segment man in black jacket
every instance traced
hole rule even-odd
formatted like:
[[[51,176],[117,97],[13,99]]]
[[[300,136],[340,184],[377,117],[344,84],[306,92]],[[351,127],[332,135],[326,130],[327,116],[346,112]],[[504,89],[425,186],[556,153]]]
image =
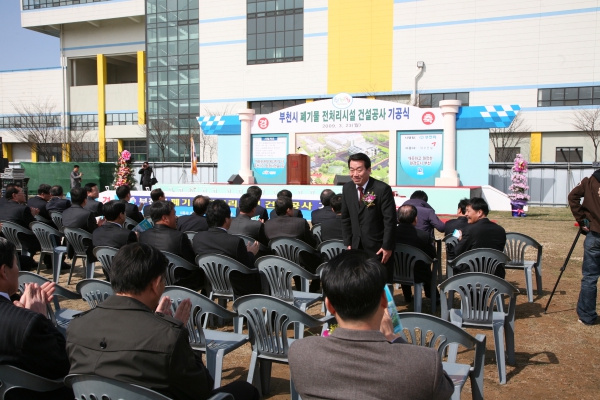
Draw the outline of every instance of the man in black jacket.
[[[260,201],[262,196],[262,190],[257,186],[249,186],[246,193],[251,195],[257,198],[258,204],[255,211],[255,215],[259,216],[259,219],[264,223],[269,219],[269,215],[266,209],[260,205]],[[236,209],[236,216],[240,214],[240,209],[238,206]]]
[[[179,217],[177,221],[177,229],[182,232],[188,232],[186,231],[196,232],[208,230],[208,224],[204,215],[205,215],[210,199],[208,196],[197,195],[193,200],[193,214]]]
[[[288,190],[285,189],[280,191],[277,194],[277,198],[284,197],[288,197],[291,201],[292,199],[292,192]],[[303,214],[302,214],[301,210],[292,208],[292,216],[294,217],[303,218]],[[278,217],[279,216],[274,208],[270,213],[270,219],[273,219]]]
[[[138,242],[135,232],[122,228],[125,221],[125,204],[117,200],[111,200],[105,204],[103,209],[106,222],[100,227],[93,232],[93,247],[106,246],[119,249],[127,244]]]
[[[18,289],[19,270],[16,261],[16,251],[15,246],[4,238],[0,238],[0,322],[0,364],[9,365],[49,379],[60,379],[67,375],[70,367],[65,347],[66,342],[64,337],[48,319],[46,306],[52,299],[55,283],[46,283],[40,287],[36,284],[28,284],[19,300],[13,303],[10,298],[15,296]],[[23,389],[15,389],[8,392],[5,399],[63,399],[74,398],[71,390],[64,388],[42,394]]]
[[[431,258],[435,258],[436,254],[434,245],[428,232],[416,228],[418,219],[417,214],[418,212],[416,207],[412,205],[403,205],[398,210],[398,225],[396,229],[396,243],[408,245],[412,246],[421,250]],[[415,265],[414,272],[414,278],[416,283],[423,283],[423,287],[427,298],[431,298],[431,283],[432,275],[431,266],[419,262]],[[401,285],[405,301],[408,303],[412,301],[411,285]]]
[[[47,220],[51,221],[51,218],[46,208],[51,197],[50,190],[51,186],[47,184],[40,184],[37,191],[37,196],[29,198],[27,201],[27,205],[31,208],[37,208],[39,211],[39,215]],[[52,222],[51,226],[55,227]]]
[[[50,192],[52,197],[48,202],[46,208],[49,214],[53,212],[57,212],[62,213],[67,208],[71,207],[71,201],[63,198],[64,193],[62,186],[56,185],[51,188]]]
[[[466,215],[466,208],[470,200],[465,198],[460,200],[458,204],[457,217],[456,219],[450,220],[445,223],[445,230],[444,232],[445,236],[453,234],[456,229],[461,231],[468,226],[468,221]],[[447,259],[451,260],[455,258],[456,256],[454,252],[454,246],[446,246]]]
[[[254,269],[255,256],[259,248],[258,241],[246,246],[242,238],[228,234],[228,230],[231,224],[231,210],[228,204],[223,200],[210,201],[207,212],[207,221],[209,225],[209,230],[199,232],[194,236],[193,247],[196,255],[217,254],[228,256],[243,264],[250,269]],[[261,293],[261,280],[259,274],[244,274],[234,271],[230,275],[231,285],[236,296]]]
[[[137,222],[141,222],[144,218],[140,212],[137,205],[129,202],[131,198],[131,191],[128,185],[124,185],[116,188],[116,194],[119,200],[125,203],[126,207],[126,216]]]
[[[87,192],[87,200],[86,204],[84,208],[90,211],[94,214],[94,217],[98,217],[103,216],[103,203],[96,200],[99,198],[99,191],[98,187],[96,183],[91,182],[84,185]]]
[[[150,217],[150,207],[153,202],[160,201],[164,201],[166,198],[164,192],[159,188],[152,190],[150,195],[151,199],[151,203],[149,204],[145,204],[142,210],[144,218]]]
[[[149,188],[149,190],[152,190],[152,179],[153,171],[152,167],[149,166],[148,162],[144,162],[142,167],[139,171],[140,179],[140,183],[142,187],[141,191],[142,190],[146,190],[146,188]]]
[[[157,249],[171,253],[181,257],[190,263],[195,265],[195,254],[190,241],[186,234],[177,230],[176,227],[175,204],[170,201],[156,201],[151,206],[151,218],[154,223],[154,227],[139,234],[139,242],[156,247]],[[201,288],[203,283],[203,273],[199,271],[188,272],[180,269],[177,285],[187,287],[194,290]]]
[[[343,240],[342,225],[342,218],[341,214],[342,204],[342,195],[335,195],[330,200],[331,209],[336,218],[328,219],[324,220],[321,224],[321,235],[322,241],[330,240],[334,239]]]
[[[330,189],[325,189],[321,192],[320,199],[323,207],[319,209],[312,211],[311,216],[311,222],[313,226],[322,223],[327,220],[336,218],[336,212],[332,211],[331,204],[331,199],[335,196],[335,192]]]
[[[242,195],[239,201],[239,214],[234,218],[232,218],[231,226],[228,230],[228,233],[233,234],[241,234],[252,238],[262,244],[266,246],[268,245],[268,240],[264,231],[264,224],[260,221],[254,220],[252,219],[256,214],[258,199],[247,193]]]
[[[503,252],[506,242],[506,232],[502,227],[486,218],[489,212],[487,202],[482,198],[475,197],[471,199],[466,207],[466,214],[469,225],[461,231],[459,241],[454,249],[456,257],[469,250],[483,248],[490,248]],[[501,278],[505,277],[505,268],[501,265],[496,268],[495,275]],[[468,268],[459,266],[455,268],[455,273],[468,271]]]

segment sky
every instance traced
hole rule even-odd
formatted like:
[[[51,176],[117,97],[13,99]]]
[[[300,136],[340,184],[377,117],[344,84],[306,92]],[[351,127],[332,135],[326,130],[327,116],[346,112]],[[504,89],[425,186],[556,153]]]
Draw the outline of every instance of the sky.
[[[54,67],[60,66],[60,42],[58,38],[26,29],[21,27],[20,4],[20,0],[0,0],[0,71],[26,69]]]

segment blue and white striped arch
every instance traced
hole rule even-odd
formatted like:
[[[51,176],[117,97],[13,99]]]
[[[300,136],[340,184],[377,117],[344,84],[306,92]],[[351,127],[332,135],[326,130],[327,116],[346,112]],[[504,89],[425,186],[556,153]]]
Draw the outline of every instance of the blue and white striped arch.
[[[475,106],[461,107],[457,115],[457,122],[456,129],[462,129],[503,128],[508,128],[520,110],[520,106],[516,105],[495,105],[493,106]]]
[[[237,135],[241,134],[241,122],[238,115],[231,115],[227,116],[205,116],[197,117],[198,122],[204,134],[209,135]]]

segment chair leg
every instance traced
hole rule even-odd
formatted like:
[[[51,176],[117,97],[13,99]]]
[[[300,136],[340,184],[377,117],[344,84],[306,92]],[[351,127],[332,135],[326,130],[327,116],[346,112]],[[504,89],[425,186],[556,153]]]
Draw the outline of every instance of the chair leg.
[[[263,396],[268,396],[270,392],[270,383],[272,367],[272,361],[264,359],[260,359],[259,362],[260,376],[260,380],[262,391]]]
[[[507,358],[509,366],[515,364],[515,352],[514,329],[514,321],[509,321],[504,324],[505,334],[505,339]]]
[[[431,307],[431,312],[434,316],[435,315],[437,310],[437,284],[436,280],[437,280],[435,276],[433,276],[431,282],[431,289],[430,287],[431,293],[431,302],[432,300]]]
[[[224,353],[224,349],[215,350],[206,348],[206,366],[214,380],[214,385],[213,389],[217,389],[221,386],[222,372],[222,365]]]
[[[423,290],[422,283],[415,283],[414,286],[414,299],[413,297],[414,305],[414,312],[416,312],[421,313],[422,309],[422,302]]]
[[[44,252],[42,251],[40,251],[40,255],[37,268],[37,272],[35,273],[39,274],[41,269],[41,265],[43,261]]]
[[[535,266],[534,268],[536,275],[536,279],[538,295],[541,296],[543,295],[542,282],[542,273],[541,266],[537,265],[539,266]]]
[[[532,273],[532,269],[533,268],[529,267],[524,268],[524,269],[526,284],[526,288],[527,292],[528,302],[533,303],[533,292]]]
[[[291,400],[301,400],[299,394],[295,388],[293,381],[290,376],[290,388]]]
[[[59,280],[60,271],[62,255],[64,253],[54,250],[52,256],[53,277],[53,281],[58,284]]]
[[[451,397],[451,400],[460,400],[461,398],[461,393],[462,387],[459,385],[455,385],[454,387],[454,391]]]
[[[504,333],[504,329],[503,322],[494,323],[493,328],[494,339],[495,345],[495,352],[497,360],[497,364],[499,380],[500,384],[506,384],[506,357],[505,352]]]
[[[94,277],[95,263],[93,262],[89,262],[87,258],[87,257],[83,259],[83,260],[86,267],[85,275],[86,279],[93,279]]]
[[[258,367],[258,356],[256,351],[252,352],[251,360],[248,373],[247,382],[251,384],[256,387],[259,391],[259,397],[262,398],[263,394],[262,389],[260,383],[261,378],[260,375],[260,369],[256,367]]]
[[[70,285],[71,280],[75,264],[78,257],[75,254],[72,259],[71,267],[70,270],[67,285]]]

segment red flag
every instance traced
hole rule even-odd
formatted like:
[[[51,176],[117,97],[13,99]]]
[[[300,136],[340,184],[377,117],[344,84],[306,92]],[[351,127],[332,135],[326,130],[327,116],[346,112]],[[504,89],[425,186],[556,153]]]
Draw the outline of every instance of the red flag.
[[[197,167],[197,158],[195,149],[195,145],[194,141],[193,136],[190,137],[191,145],[191,171],[192,175],[197,175],[198,172]]]

